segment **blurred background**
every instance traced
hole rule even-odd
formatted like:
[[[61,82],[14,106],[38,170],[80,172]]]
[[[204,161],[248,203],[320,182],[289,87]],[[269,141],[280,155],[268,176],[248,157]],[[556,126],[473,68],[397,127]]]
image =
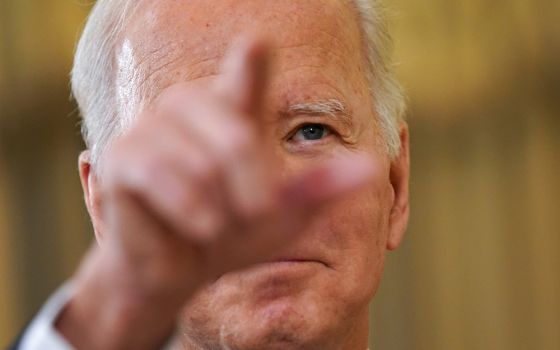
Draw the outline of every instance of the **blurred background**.
[[[556,0],[514,0],[502,1],[472,0],[393,0],[388,3],[395,13],[393,21],[399,75],[410,96],[410,122],[412,133],[412,217],[407,239],[399,250],[390,254],[383,284],[373,305],[372,344],[374,349],[459,349],[560,349],[560,92],[560,2]],[[82,201],[77,171],[77,156],[82,147],[75,107],[70,98],[68,79],[74,45],[90,6],[79,0],[0,0],[0,348],[8,344],[55,288],[71,274],[93,237]]]

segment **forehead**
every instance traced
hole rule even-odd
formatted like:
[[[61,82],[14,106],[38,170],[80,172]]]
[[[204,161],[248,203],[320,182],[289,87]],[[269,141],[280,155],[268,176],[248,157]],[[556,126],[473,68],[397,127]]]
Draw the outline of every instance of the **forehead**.
[[[275,68],[288,75],[291,71],[301,78],[304,70],[307,79],[319,84],[338,85],[333,81],[341,77],[347,79],[356,74],[357,62],[362,62],[360,29],[355,12],[347,0],[219,0],[215,1],[201,0],[143,0],[128,26],[118,51],[119,81],[158,91],[178,81],[191,81],[219,75],[220,62],[233,42],[242,34],[258,34],[272,41]]]

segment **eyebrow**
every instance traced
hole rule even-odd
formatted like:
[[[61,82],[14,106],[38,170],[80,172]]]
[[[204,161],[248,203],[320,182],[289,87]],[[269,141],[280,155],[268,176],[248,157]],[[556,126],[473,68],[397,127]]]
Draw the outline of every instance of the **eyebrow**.
[[[327,100],[307,102],[290,105],[287,110],[287,114],[292,116],[299,115],[313,115],[311,116],[325,115],[329,117],[334,121],[341,122],[345,127],[353,127],[353,119],[346,106],[344,103],[337,99],[329,99]]]

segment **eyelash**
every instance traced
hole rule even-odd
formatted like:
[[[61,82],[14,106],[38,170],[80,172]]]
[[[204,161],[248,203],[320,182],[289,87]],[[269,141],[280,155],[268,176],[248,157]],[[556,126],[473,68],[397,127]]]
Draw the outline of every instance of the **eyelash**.
[[[320,142],[329,137],[338,135],[336,131],[330,126],[326,124],[322,123],[313,123],[307,122],[298,125],[288,134],[287,141],[290,142],[297,142],[293,140],[295,136],[296,136],[298,132],[306,127],[313,126],[319,126],[323,127],[326,133],[321,139],[313,141],[314,140],[308,140],[306,141],[315,143]]]

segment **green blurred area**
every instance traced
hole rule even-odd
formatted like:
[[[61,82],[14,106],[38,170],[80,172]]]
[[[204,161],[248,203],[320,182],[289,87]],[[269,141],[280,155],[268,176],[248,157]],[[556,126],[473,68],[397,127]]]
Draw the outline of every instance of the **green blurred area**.
[[[558,24],[559,0],[516,0],[491,2],[479,0],[396,0],[386,3],[395,11],[393,21],[399,75],[410,96],[410,122],[412,133],[412,219],[405,245],[389,256],[384,281],[373,306],[372,339],[374,349],[513,349],[560,349],[560,137],[560,28]],[[93,235],[83,206],[77,171],[77,155],[83,146],[78,132],[76,106],[71,102],[68,81],[74,44],[91,5],[75,0],[1,0],[0,7],[0,285],[0,347],[8,343],[54,289],[72,273]]]

